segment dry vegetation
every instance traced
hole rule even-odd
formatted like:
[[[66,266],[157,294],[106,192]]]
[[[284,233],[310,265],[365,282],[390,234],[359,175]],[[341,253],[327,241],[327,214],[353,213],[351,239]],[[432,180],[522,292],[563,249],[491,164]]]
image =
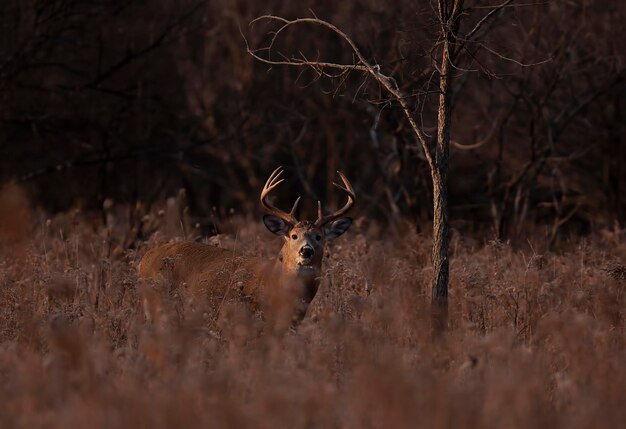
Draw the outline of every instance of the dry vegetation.
[[[139,241],[122,246],[129,229],[123,207],[115,208],[104,225],[99,218],[76,210],[49,217],[38,211],[29,212],[24,196],[15,188],[4,192],[0,217],[3,256],[0,265],[0,419],[5,427],[346,427],[456,427],[550,427],[619,427],[626,419],[626,343],[624,318],[626,277],[624,234],[607,232],[573,240],[561,252],[546,252],[539,234],[518,250],[505,243],[481,241],[454,235],[452,243],[450,331],[439,341],[432,341],[429,326],[430,241],[403,224],[390,228],[360,218],[353,229],[332,246],[322,287],[304,323],[294,332],[278,335],[234,305],[228,308],[217,326],[213,314],[194,319],[184,312],[185,289],[139,286],[134,267],[149,243]],[[234,216],[227,229],[233,233],[214,238],[225,246],[236,245],[252,254],[273,255],[278,243],[257,221]],[[143,227],[165,240],[184,229],[189,237],[195,236],[193,222],[176,216],[177,210],[154,210],[144,219]]]

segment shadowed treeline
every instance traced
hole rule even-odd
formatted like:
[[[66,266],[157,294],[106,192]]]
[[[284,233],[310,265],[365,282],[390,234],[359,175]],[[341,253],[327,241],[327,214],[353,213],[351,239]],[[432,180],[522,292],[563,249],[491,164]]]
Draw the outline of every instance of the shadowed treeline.
[[[348,32],[366,56],[396,80],[432,135],[437,95],[432,78],[437,62],[431,55],[436,25],[429,2],[332,1],[288,2],[219,1],[95,2],[88,0],[27,0],[0,4],[0,155],[0,180],[23,182],[36,202],[53,211],[76,207],[104,210],[109,202],[125,202],[137,207],[137,219],[145,215],[154,201],[185,189],[192,213],[222,218],[230,208],[247,213],[257,210],[256,197],[268,172],[282,163],[296,182],[286,199],[304,193],[304,210],[312,215],[316,198],[337,205],[330,182],[338,168],[352,177],[360,197],[359,213],[386,221],[401,215],[420,220],[430,219],[431,193],[426,165],[400,112],[375,85],[356,73],[340,80],[319,79],[313,72],[268,67],[247,55],[242,31],[252,46],[264,44],[267,27],[247,25],[253,18],[268,12],[287,17],[318,15]],[[467,47],[469,60],[455,65],[450,182],[451,222],[458,229],[490,228],[498,238],[517,238],[531,223],[545,225],[547,238],[553,242],[564,231],[587,232],[591,229],[624,224],[626,187],[624,136],[624,48],[614,36],[623,32],[624,5],[619,3],[554,1],[505,7],[482,30],[479,42]],[[319,28],[302,28],[285,33],[275,49],[280,53],[351,62],[339,39]],[[477,26],[486,5],[466,3],[471,8],[462,25]],[[202,221],[205,233],[214,229],[215,221]]]

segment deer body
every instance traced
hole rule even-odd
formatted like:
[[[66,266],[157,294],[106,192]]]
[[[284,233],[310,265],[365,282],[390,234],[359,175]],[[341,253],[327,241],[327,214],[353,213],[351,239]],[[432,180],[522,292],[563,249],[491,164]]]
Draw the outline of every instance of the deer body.
[[[352,223],[351,218],[342,217],[355,203],[354,191],[345,177],[339,172],[345,186],[334,184],[348,194],[348,202],[344,207],[331,215],[324,217],[318,201],[318,219],[314,222],[296,220],[295,215],[300,198],[297,199],[289,214],[276,209],[266,198],[284,179],[278,180],[283,170],[279,168],[272,173],[261,194],[261,203],[271,213],[263,217],[264,224],[271,232],[282,237],[285,242],[276,260],[272,261],[261,258],[244,256],[234,251],[196,242],[181,242],[165,244],[153,248],[144,255],[138,269],[140,278],[168,281],[175,285],[185,284],[193,301],[207,305],[212,312],[219,312],[222,304],[226,299],[238,299],[248,303],[253,311],[265,312],[276,300],[288,303],[288,311],[296,322],[305,316],[308,305],[314,298],[319,286],[325,241],[333,239],[344,233]]]
[[[185,241],[160,245],[149,250],[142,259],[139,266],[139,278],[147,278],[177,286],[184,285],[189,294],[193,305],[199,304],[200,308],[216,312],[223,301],[244,296],[251,297],[251,302],[258,302],[259,288],[274,278],[274,266],[261,258],[245,257],[232,251],[201,243]]]

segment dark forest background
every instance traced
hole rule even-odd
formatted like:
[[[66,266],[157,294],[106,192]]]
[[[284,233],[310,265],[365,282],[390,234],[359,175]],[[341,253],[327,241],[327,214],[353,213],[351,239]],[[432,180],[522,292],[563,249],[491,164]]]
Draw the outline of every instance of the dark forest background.
[[[410,100],[427,133],[435,138],[437,97],[433,48],[437,29],[431,2],[361,0],[339,1],[190,1],[7,0],[0,3],[0,183],[18,182],[26,188],[35,204],[53,212],[76,208],[104,211],[111,202],[127,206],[138,219],[156,203],[184,191],[191,213],[202,219],[209,234],[214,224],[206,214],[222,217],[232,213],[260,213],[258,194],[270,172],[278,165],[286,166],[289,185],[282,187],[280,202],[286,209],[297,195],[303,194],[305,212],[312,216],[316,199],[334,207],[341,201],[331,184],[337,169],[346,172],[360,197],[356,214],[390,222],[404,216],[419,226],[431,217],[432,199],[428,167],[400,110],[371,82],[358,73],[339,80],[319,79],[313,72],[259,63],[248,54],[242,32],[252,47],[266,43],[268,27],[247,25],[265,12],[290,18],[316,15],[333,23],[352,37],[367,58],[395,79]],[[532,225],[541,225],[552,242],[568,234],[626,225],[626,154],[625,140],[626,105],[624,23],[626,2],[553,0],[502,8],[466,56],[474,60],[458,65],[454,80],[450,189],[450,217],[454,229],[490,231],[499,239],[517,239]],[[317,58],[351,63],[349,51],[334,35],[320,28],[295,27],[284,35],[277,50],[289,55],[303,51]],[[461,24],[470,28],[485,15],[487,2],[465,3],[470,7]]]

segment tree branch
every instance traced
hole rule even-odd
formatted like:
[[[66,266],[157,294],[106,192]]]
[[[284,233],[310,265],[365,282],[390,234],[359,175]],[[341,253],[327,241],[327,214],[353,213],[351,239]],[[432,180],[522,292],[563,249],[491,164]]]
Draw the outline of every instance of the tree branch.
[[[323,69],[333,69],[348,72],[352,70],[357,70],[365,72],[372,76],[400,105],[413,131],[423,150],[430,169],[433,171],[435,167],[434,161],[425,136],[423,132],[412,116],[404,94],[402,93],[394,79],[381,73],[379,64],[372,65],[367,61],[351,38],[345,33],[329,22],[316,18],[300,18],[292,20],[288,20],[281,17],[270,15],[264,15],[251,21],[250,26],[262,20],[279,21],[282,25],[273,35],[268,46],[252,51],[244,34],[240,31],[246,45],[247,52],[259,61],[272,65],[283,65],[301,67],[307,66],[326,75]],[[313,24],[327,28],[337,35],[349,45],[357,60],[354,64],[343,64],[295,59],[274,60],[262,57],[257,52],[266,51],[270,54],[277,36],[288,27],[297,24]]]

